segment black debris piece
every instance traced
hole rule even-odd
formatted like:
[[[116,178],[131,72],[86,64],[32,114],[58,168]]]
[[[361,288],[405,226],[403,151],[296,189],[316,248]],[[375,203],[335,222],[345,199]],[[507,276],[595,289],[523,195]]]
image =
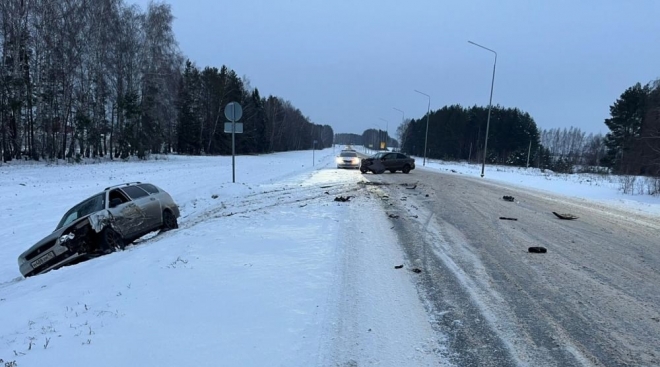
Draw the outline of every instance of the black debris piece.
[[[417,268],[413,268],[411,271],[415,273],[421,273],[422,271],[421,269]]]
[[[503,217],[499,217],[500,220],[504,220],[517,221],[517,218]]]
[[[327,195],[331,194],[327,191],[323,192]]]
[[[339,196],[335,197],[334,201],[341,202],[348,202],[351,198],[351,196],[345,196],[347,197],[342,196]]]
[[[452,171],[450,172],[457,173],[457,171],[453,169],[450,170]]]
[[[568,213],[563,213],[561,214],[556,212],[552,212],[554,215],[561,219],[566,220],[573,220],[578,218],[580,218],[576,216]]]
[[[320,186],[320,188],[329,188],[333,186],[331,185],[328,185],[324,186]]]
[[[393,214],[390,214],[388,215],[390,219],[391,218],[395,219],[399,218],[399,215]]]
[[[429,197],[429,194],[426,194],[425,197]]]
[[[528,252],[533,253],[546,253],[547,251],[548,250],[544,247],[529,247],[528,250]]]
[[[398,265],[393,267],[396,269],[400,269],[403,268],[404,265]]]
[[[507,201],[512,202],[514,201],[514,197],[512,196],[505,195],[504,197],[503,195],[503,200]]]
[[[406,187],[406,189],[415,189],[417,186],[417,184],[416,184],[411,187]]]

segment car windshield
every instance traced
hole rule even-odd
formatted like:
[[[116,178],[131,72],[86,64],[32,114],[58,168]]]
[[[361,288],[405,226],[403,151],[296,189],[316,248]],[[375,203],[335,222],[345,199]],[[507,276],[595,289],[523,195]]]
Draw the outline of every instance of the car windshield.
[[[72,208],[64,215],[59,223],[56,228],[56,230],[61,228],[78,219],[85,216],[90,214],[105,209],[105,193],[103,193],[90,198],[78,204]]]
[[[357,154],[353,152],[342,152],[341,154],[340,152],[340,157],[357,157]]]

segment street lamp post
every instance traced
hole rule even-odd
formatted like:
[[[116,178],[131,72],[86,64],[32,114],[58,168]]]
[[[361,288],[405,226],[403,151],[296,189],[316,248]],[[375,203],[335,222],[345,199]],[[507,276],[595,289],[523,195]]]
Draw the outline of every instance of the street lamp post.
[[[405,113],[404,111],[399,109],[395,107],[393,107],[393,109],[398,111],[402,113],[402,126],[404,122],[405,124]],[[398,150],[401,151],[401,146],[402,142],[399,142],[399,146]]]
[[[467,42],[476,46],[491,52],[495,55],[493,70],[491,86],[487,123],[484,147],[484,154],[481,173],[482,179],[484,176],[486,157],[487,159],[487,146],[489,129],[489,125],[491,113],[492,103],[492,99],[494,83],[495,74],[497,57],[497,52],[493,50],[478,44],[471,41]]]
[[[388,142],[389,136],[388,138],[389,125],[389,121],[385,119],[381,118],[379,119],[385,122],[386,122],[386,128],[385,141],[385,145],[386,151],[388,146]]]
[[[421,92],[417,90],[413,90],[416,92],[423,95],[427,96],[428,98],[427,118],[426,129],[425,139],[424,152],[423,166],[425,166],[427,151],[428,130],[429,125],[430,111],[430,97],[428,94]]]

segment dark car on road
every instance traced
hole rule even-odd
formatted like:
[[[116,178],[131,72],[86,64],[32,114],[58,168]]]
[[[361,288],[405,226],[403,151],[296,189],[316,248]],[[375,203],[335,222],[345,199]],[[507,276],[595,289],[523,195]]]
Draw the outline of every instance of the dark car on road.
[[[105,190],[79,203],[66,212],[53,232],[19,256],[18,263],[21,274],[26,277],[43,273],[56,268],[121,249],[127,244],[148,233],[157,230],[170,230],[178,227],[177,219],[180,215],[179,208],[168,193],[154,185],[146,183],[134,182],[106,188]]]
[[[377,174],[387,171],[394,173],[397,171],[401,171],[407,174],[413,169],[415,169],[415,163],[414,159],[407,156],[405,154],[392,152],[380,152],[370,157],[362,159],[360,165],[360,171],[363,173],[371,172]]]

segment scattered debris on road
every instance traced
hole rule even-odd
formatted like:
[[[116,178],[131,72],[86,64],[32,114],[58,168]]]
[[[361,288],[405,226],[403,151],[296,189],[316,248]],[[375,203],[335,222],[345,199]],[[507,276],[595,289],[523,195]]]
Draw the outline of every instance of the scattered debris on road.
[[[529,247],[528,250],[528,252],[533,253],[546,253],[547,251],[548,250],[544,247]]]
[[[353,196],[345,196],[347,197],[342,196],[338,196],[336,197],[335,197],[334,201],[339,202],[345,202],[349,201],[352,197]]]
[[[500,220],[506,220],[515,221],[519,220],[517,218],[503,217],[499,217]]]
[[[406,187],[406,189],[415,189],[417,186],[417,184],[416,184],[411,187]]]
[[[411,271],[415,273],[421,273],[422,271],[421,269],[417,268],[413,268]]]
[[[568,213],[563,213],[561,214],[556,212],[552,212],[554,215],[561,219],[566,220],[573,220],[578,218],[580,218],[576,216]]]
[[[403,268],[404,265],[398,265],[393,267],[396,269],[400,269]]]
[[[395,219],[399,218],[399,215],[393,214],[389,214],[389,216],[388,214],[389,218]]]
[[[503,200],[507,201],[512,202],[514,201],[514,197],[512,196],[505,195],[504,197],[503,195]]]

